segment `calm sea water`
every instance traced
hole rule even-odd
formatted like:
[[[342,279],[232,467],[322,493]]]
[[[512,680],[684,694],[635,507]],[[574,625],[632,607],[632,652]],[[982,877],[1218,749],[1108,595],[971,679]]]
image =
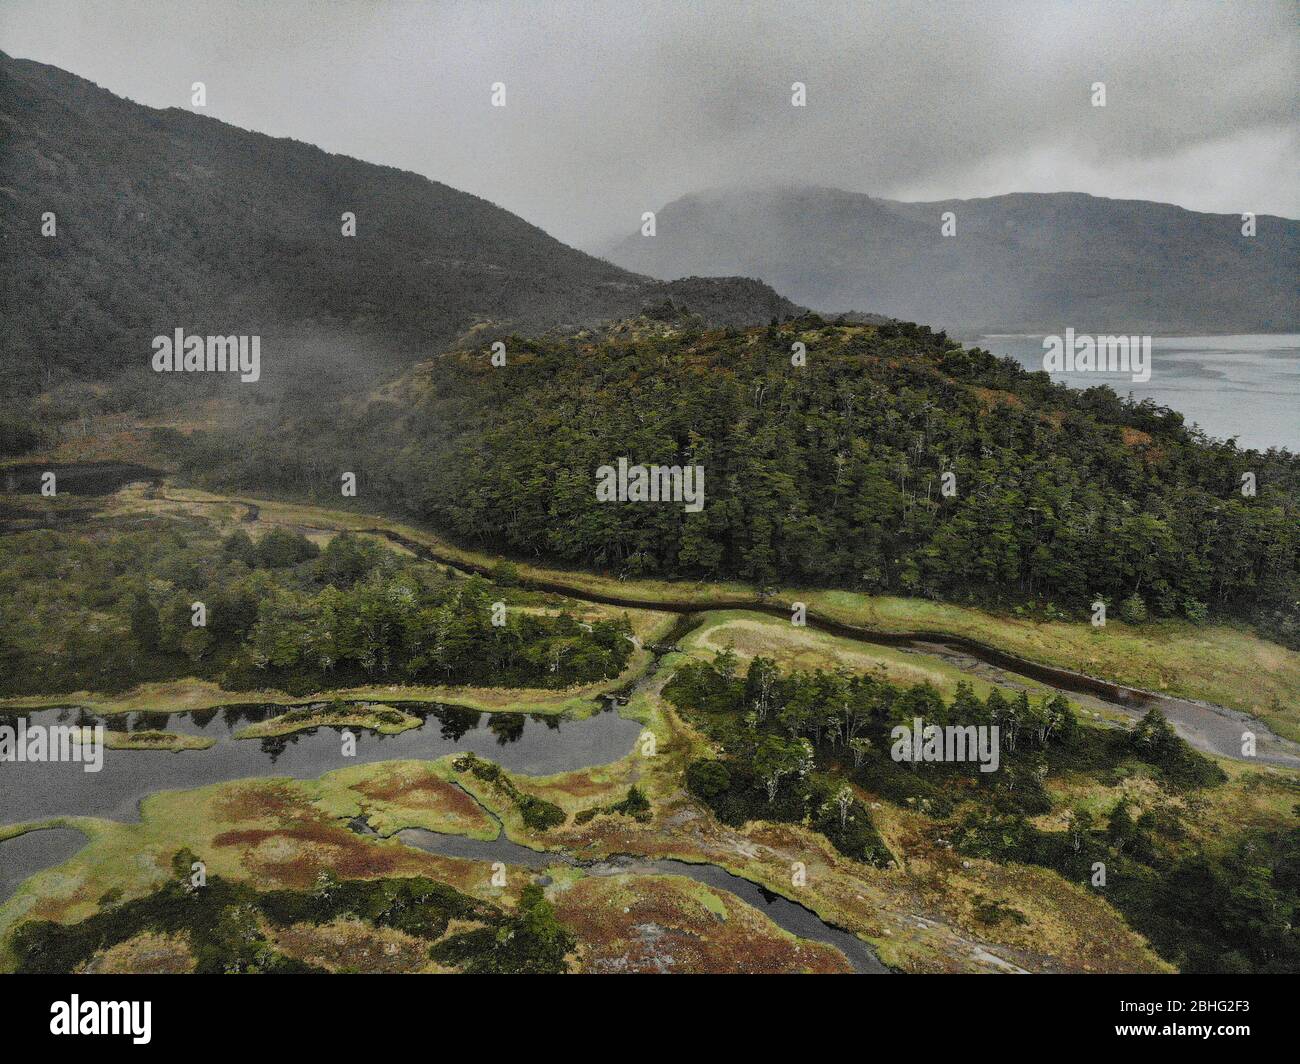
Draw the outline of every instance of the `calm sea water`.
[[[1080,389],[1106,383],[1122,396],[1131,393],[1136,400],[1150,398],[1183,414],[1187,422],[1196,424],[1209,435],[1221,438],[1236,437],[1241,448],[1285,447],[1300,453],[1300,334],[1153,337],[1151,377],[1146,383],[1134,383],[1128,374],[1100,373],[1053,374],[1053,379]],[[988,335],[971,345],[1013,358],[1032,371],[1043,369],[1042,335]]]

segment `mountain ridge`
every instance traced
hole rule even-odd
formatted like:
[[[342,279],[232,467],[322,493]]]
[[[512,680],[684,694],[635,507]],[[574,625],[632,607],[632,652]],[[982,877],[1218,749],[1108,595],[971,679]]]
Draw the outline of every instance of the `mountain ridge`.
[[[802,310],[752,278],[652,280],[572,248],[489,201],[415,173],[332,153],[302,141],[250,131],[180,108],[154,109],[128,100],[64,70],[0,53],[0,196],[9,201],[1,216],[0,343],[16,370],[8,387],[28,390],[63,380],[97,380],[146,361],[151,337],[180,325],[197,332],[250,333],[324,328],[381,341],[399,362],[426,355],[482,321],[502,322],[519,331],[574,328],[637,314],[647,303],[684,302],[712,324],[743,324],[796,314]],[[356,214],[356,236],[344,237],[340,221],[347,210]],[[56,215],[56,236],[41,236],[46,211]]]
[[[865,306],[881,314],[963,332],[1052,332],[1066,327],[1099,332],[1285,332],[1300,329],[1300,308],[1293,280],[1300,262],[1300,222],[1273,215],[1257,215],[1255,238],[1242,237],[1240,216],[1207,214],[1152,201],[1100,197],[1078,192],[1020,192],[991,197],[913,201],[893,200],[826,186],[784,184],[744,190],[726,186],[687,194],[659,209],[655,238],[625,237],[603,250],[612,261],[654,276],[674,269],[703,274],[733,270],[765,280],[795,300],[827,314]],[[955,212],[956,235],[943,237],[940,224],[945,211]]]

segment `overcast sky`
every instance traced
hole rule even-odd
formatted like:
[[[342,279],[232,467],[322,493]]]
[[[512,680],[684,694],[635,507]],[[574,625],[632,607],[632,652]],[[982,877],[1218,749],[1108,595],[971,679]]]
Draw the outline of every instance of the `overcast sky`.
[[[59,66],[149,106],[188,106],[191,82],[206,82],[209,114],[230,123],[421,173],[496,202],[575,245],[590,248],[637,228],[640,214],[689,191],[731,184],[810,183],[911,200],[1061,190],[1168,201],[1199,210],[1300,215],[1300,151],[1296,130],[1300,30],[1295,2],[1034,3],[744,2],[621,0],[438,3],[290,0],[243,4],[232,0],[0,0],[0,50]],[[793,81],[807,83],[807,107],[790,106]],[[506,108],[491,107],[491,85],[506,83]],[[1091,85],[1106,85],[1107,107],[1090,106]]]

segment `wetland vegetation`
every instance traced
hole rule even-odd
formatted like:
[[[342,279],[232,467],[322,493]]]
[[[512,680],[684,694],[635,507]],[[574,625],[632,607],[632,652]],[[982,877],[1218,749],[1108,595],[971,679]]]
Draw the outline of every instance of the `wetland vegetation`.
[[[1229,778],[1213,760],[1189,748],[1158,710],[1150,710],[1131,731],[1081,724],[1072,705],[1060,694],[1036,702],[1023,690],[1011,698],[995,687],[983,701],[962,681],[950,701],[926,683],[901,689],[876,675],[841,671],[782,672],[771,658],[755,657],[741,674],[733,651],[724,648],[711,662],[692,660],[677,671],[663,693],[717,744],[722,755],[693,761],[686,768],[687,787],[727,823],[777,819],[806,824],[847,855],[865,861],[891,860],[861,795],[915,808],[963,856],[1050,867],[1070,881],[1104,887],[1107,898],[1166,956],[1186,971],[1291,971],[1300,961],[1300,938],[1292,931],[1300,909],[1300,829],[1253,830],[1227,847],[1191,844],[1183,809]],[[999,771],[984,774],[972,763],[901,761],[891,756],[892,727],[919,719],[941,726],[999,726],[1003,748]],[[1141,802],[1122,794],[1102,813],[1064,803],[1053,793],[1055,784],[1075,777],[1117,782],[1130,775],[1147,781],[1151,789]],[[982,907],[982,923],[1021,918],[1016,910]],[[1039,826],[1053,815],[1060,826]]]
[[[621,114],[677,100],[673,160],[688,182],[692,152],[752,186],[806,160],[936,188],[959,169],[978,198],[911,204],[827,189],[694,195],[646,212],[626,251],[689,245],[809,290],[809,271],[849,276],[816,248],[910,247],[924,325],[884,317],[885,306],[797,305],[756,277],[645,278],[567,245],[475,194],[303,144],[296,99],[244,93],[245,130],[209,117],[241,103],[228,80],[315,63],[265,19],[245,20],[285,62],[208,64],[205,84],[136,63],[131,81],[163,109],[145,108],[60,69],[2,54],[0,430],[0,971],[23,973],[1293,973],[1300,969],[1300,454],[1206,433],[1161,397],[1215,395],[1216,426],[1293,388],[1294,338],[1212,340],[1197,357],[1122,327],[1292,328],[1297,223],[1273,214],[1272,176],[1239,166],[1196,195],[1229,196],[1240,170],[1258,187],[1225,215],[1076,193],[997,194],[996,174],[1070,154],[988,150],[1016,122],[1050,150],[1042,132],[1155,120],[1154,152],[1215,161],[1175,112],[1199,117],[1220,145],[1263,143],[1238,113],[1281,113],[1268,83],[1289,40],[1263,17],[1264,45],[1201,16],[1169,35],[1094,33],[1116,85],[1147,89],[1144,105],[1094,113],[1107,94],[1060,64],[1030,92],[994,92],[1005,113],[937,151],[856,152],[839,52],[905,86],[939,86],[883,117],[932,149],[966,97],[991,115],[976,45],[1017,40],[1018,20],[977,15],[974,33],[874,34],[906,62],[893,68],[820,9],[796,36],[838,35],[808,66],[821,83],[746,85],[767,42],[659,18],[690,77],[616,99]],[[663,124],[605,121],[561,90],[541,112],[527,100],[549,77],[519,62],[503,124],[484,93],[459,116],[457,77],[429,115],[463,133],[451,170],[475,169],[475,130],[496,129],[494,152],[633,188],[616,170],[645,165],[617,134]],[[505,165],[484,185],[594,245],[634,201],[565,203],[526,167]],[[1064,331],[1041,345],[1070,364],[1053,375],[954,338],[1036,294],[1039,312],[1001,323]],[[613,55],[626,89],[639,45],[635,19],[609,33],[587,17],[583,81]],[[72,55],[90,40],[110,86],[124,67],[123,33],[36,33],[14,18],[14,34]],[[1014,1021],[1057,988],[960,1001]],[[379,155],[415,111],[400,105],[362,138]],[[326,33],[303,8],[293,40],[366,43],[366,31]],[[1152,399],[1101,386],[1122,361]],[[336,62],[356,116],[377,98]],[[400,38],[454,44],[473,19]],[[1096,1019],[1085,994],[1066,1005],[1079,1032]],[[342,121],[333,147],[355,151],[358,131]]]
[[[276,932],[302,925],[317,926],[346,918],[425,942],[429,958],[452,970],[501,974],[567,972],[566,955],[574,948],[574,937],[561,926],[538,886],[526,887],[513,914],[470,897],[445,884],[423,877],[342,881],[323,871],[309,891],[263,891],[216,876],[198,883],[192,870],[198,858],[183,849],[173,857],[171,879],[144,897],[118,903],[110,896],[101,912],[71,925],[36,920],[20,926],[12,943],[18,973],[65,973],[83,970],[93,957],[143,935],[182,941],[190,971],[200,974],[268,973],[279,974],[322,972],[326,970],[276,949]]]
[[[384,743],[419,735],[421,682],[457,681],[467,704],[527,707],[552,690],[570,710],[615,687],[643,738],[590,758],[588,767],[540,777],[502,768],[485,747],[444,762],[423,806],[417,776],[362,802],[386,836],[412,826],[472,834],[499,832],[561,862],[500,896],[462,869],[472,858],[417,874],[497,913],[483,923],[425,938],[388,925],[360,895],[342,909],[278,925],[270,894],[292,908],[314,894],[303,877],[221,867],[222,905],[198,931],[167,923],[169,883],[148,876],[122,881],[87,847],[82,908],[43,915],[26,886],[0,912],[0,928],[11,926],[9,968],[35,965],[36,949],[70,968],[153,970],[346,970],[382,941],[407,970],[559,970],[625,963],[607,953],[617,933],[570,903],[590,887],[566,854],[623,854],[707,862],[807,904],[825,920],[855,930],[899,970],[940,970],[949,965],[1079,970],[1082,943],[1104,926],[1112,966],[1144,971],[1170,963],[1185,971],[1272,971],[1293,963],[1295,774],[1243,772],[1191,750],[1155,712],[1132,730],[1046,686],[919,646],[893,649],[735,609],[673,623],[672,615],[588,604],[535,588],[533,566],[455,561],[456,547],[436,563],[371,537],[357,516],[260,502],[254,510],[170,488],[178,502],[159,506],[130,490],[106,499],[93,530],[9,534],[0,545],[29,581],[38,571],[73,577],[46,612],[46,639],[75,663],[76,638],[103,626],[132,651],[131,671],[107,686],[122,705],[216,683],[231,692],[254,670],[281,691],[371,691],[371,699],[258,708],[237,733],[267,743],[310,741],[314,729],[348,726],[394,732]],[[466,672],[420,672],[404,649],[404,624],[472,607],[490,619],[494,601],[506,601],[517,688],[476,686],[471,658],[495,637],[491,623],[451,631],[439,646],[463,648]],[[889,727],[915,717],[966,724],[999,722],[1009,739],[996,774],[945,764],[900,765],[889,756]],[[234,573],[245,597],[244,628],[215,636],[197,657],[162,638],[162,628],[189,626],[190,604],[215,592]],[[198,738],[149,714],[126,728],[121,758],[208,757],[214,752],[167,753]],[[946,958],[937,962],[922,945],[883,938],[879,920],[921,898],[938,921],[921,937]],[[680,887],[668,886],[647,868],[623,878],[662,902],[669,927],[697,927]],[[393,888],[384,839],[356,839],[362,849],[345,881]],[[494,949],[505,927],[540,921],[552,948],[522,956]],[[375,795],[393,747],[368,753],[356,785]],[[810,886],[791,889],[778,867],[820,854]],[[617,581],[608,587],[647,605],[665,599],[652,582]],[[663,965],[663,951],[620,937],[632,964]],[[280,811],[266,843],[287,844],[299,830]],[[345,626],[318,640],[340,608],[378,623]],[[889,602],[812,598],[830,614]],[[278,632],[294,633],[279,649],[257,635],[264,609]],[[171,848],[210,849],[214,835],[185,830]],[[304,850],[305,876],[331,872],[338,861]],[[341,666],[322,669],[321,646],[357,648]],[[237,912],[245,915],[242,953],[221,936]],[[761,837],[774,855],[758,863],[733,857]],[[148,898],[147,905],[121,911],[119,938],[96,916]],[[638,753],[647,731],[665,744],[656,759]],[[695,827],[685,839],[664,825],[685,815]],[[1097,861],[1108,866],[1107,888],[1089,885]],[[762,928],[758,936],[780,953],[780,931]],[[655,642],[660,667],[630,637]],[[355,816],[355,804],[330,800],[335,815]],[[708,585],[684,584],[680,593],[708,597]],[[492,719],[499,730],[523,716],[507,712]],[[551,672],[557,645],[568,670]],[[35,636],[17,651],[34,661]],[[96,677],[76,675],[94,693]]]

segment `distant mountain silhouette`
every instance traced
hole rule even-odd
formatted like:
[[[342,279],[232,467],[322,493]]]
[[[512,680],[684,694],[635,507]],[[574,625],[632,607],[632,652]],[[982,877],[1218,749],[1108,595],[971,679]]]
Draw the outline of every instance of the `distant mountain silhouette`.
[[[1259,215],[1255,237],[1243,237],[1241,216],[1197,213],[1163,203],[1104,199],[1078,193],[1014,194],[985,199],[906,203],[818,186],[766,189],[729,189],[684,196],[657,211],[656,237],[628,236],[608,249],[611,260],[654,276],[739,274],[758,277],[791,298],[823,312],[864,310],[960,331],[1055,331],[1071,325],[1079,330],[1161,332],[1295,331],[1300,324],[1296,282],[1300,259],[1300,222]],[[955,213],[956,235],[941,235],[942,214]]]
[[[683,303],[712,322],[743,325],[801,311],[755,280],[695,279],[668,284],[638,276],[558,242],[533,225],[482,199],[411,173],[322,151],[302,142],[250,132],[183,109],[148,109],[57,68],[0,54],[0,340],[9,391],[71,379],[97,379],[148,360],[151,338],[181,326],[192,332],[273,334],[277,329],[346,330],[347,335],[373,337],[398,358],[427,355],[478,322],[492,321],[522,332],[583,325],[638,313],[646,304]],[[356,214],[356,237],[341,236],[341,214]],[[56,215],[57,237],[41,235],[43,213]]]

